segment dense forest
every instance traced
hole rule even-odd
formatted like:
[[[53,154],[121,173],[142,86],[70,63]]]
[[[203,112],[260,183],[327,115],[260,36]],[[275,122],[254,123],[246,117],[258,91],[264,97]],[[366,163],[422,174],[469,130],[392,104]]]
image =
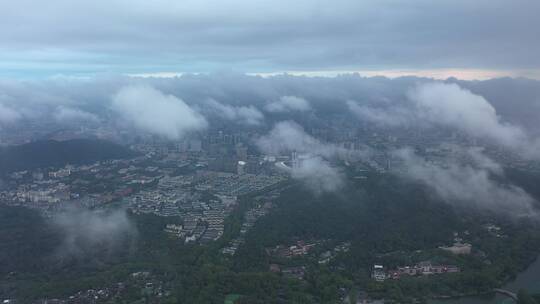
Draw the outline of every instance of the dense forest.
[[[124,234],[115,248],[85,247],[76,254],[62,255],[61,249],[66,235],[51,219],[45,219],[30,210],[14,207],[0,207],[0,293],[15,296],[26,301],[47,297],[64,297],[89,288],[100,288],[124,281],[134,272],[148,271],[169,290],[168,303],[222,303],[228,295],[242,295],[235,303],[334,303],[345,294],[360,291],[402,303],[425,299],[430,296],[485,293],[512,277],[534,260],[540,250],[540,238],[537,225],[533,222],[508,220],[493,214],[478,214],[474,210],[458,209],[433,197],[420,185],[412,184],[391,176],[374,174],[367,179],[351,181],[344,192],[314,196],[300,185],[295,185],[283,191],[270,213],[261,219],[247,235],[246,242],[233,257],[224,256],[220,250],[230,240],[238,235],[244,213],[254,202],[253,197],[244,197],[227,221],[224,236],[218,241],[205,245],[186,244],[166,235],[162,228],[175,219],[144,215],[127,214],[137,233]],[[461,273],[424,277],[414,277],[377,283],[370,279],[370,271],[375,262],[390,268],[417,263],[425,260],[456,265],[463,269]],[[290,259],[282,259],[268,256],[267,248],[279,245],[289,245],[299,240],[318,241],[320,245],[306,256]],[[474,245],[473,255],[455,256],[436,248],[451,243],[456,232]],[[269,264],[306,267],[306,275],[302,281],[269,271]],[[342,242],[351,242],[350,251],[339,254],[328,264],[317,263],[319,254]],[[131,303],[142,298],[140,290],[133,286],[117,303]],[[505,234],[503,238],[492,236],[483,226],[488,223],[497,223]]]
[[[314,196],[300,189],[293,188],[283,193],[277,210],[261,220],[249,235],[246,245],[242,247],[235,259],[236,270],[263,271],[271,263],[279,263],[283,261],[270,259],[263,249],[280,244],[291,244],[296,240],[315,240],[352,241],[351,251],[340,256],[326,267],[321,267],[314,261],[298,261],[298,263],[316,268],[318,281],[326,273],[338,274],[341,279],[376,294],[401,302],[427,296],[473,294],[489,292],[522,270],[535,259],[540,251],[540,236],[537,222],[522,219],[518,221],[508,219],[496,214],[480,213],[473,209],[456,208],[435,198],[420,185],[406,183],[394,177],[373,175],[367,180],[353,184],[339,195]],[[429,260],[436,263],[458,265],[464,270],[460,273],[434,277],[408,278],[377,285],[369,279],[369,272],[374,264],[383,264],[391,269],[401,265],[412,265],[424,260]],[[440,246],[451,244],[455,232],[465,237],[465,241],[472,243],[474,250],[471,256],[455,256],[436,249]],[[498,223],[507,234],[502,238],[494,236],[484,229],[487,223]],[[338,285],[334,284],[328,295],[337,294]]]
[[[15,146],[0,147],[0,173],[54,166],[62,166],[68,164],[82,164],[111,159],[119,159],[134,156],[134,152],[117,144],[107,141],[95,139],[72,139],[74,140],[58,141],[50,140],[33,142]]]

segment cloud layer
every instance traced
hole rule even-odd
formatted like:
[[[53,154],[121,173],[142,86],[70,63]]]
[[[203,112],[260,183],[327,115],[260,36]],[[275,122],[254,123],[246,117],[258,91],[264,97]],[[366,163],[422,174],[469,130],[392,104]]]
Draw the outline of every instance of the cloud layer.
[[[368,105],[361,105],[353,101],[348,101],[347,106],[359,119],[379,125],[391,127],[418,127],[435,126],[449,128],[459,131],[469,136],[496,144],[519,153],[524,157],[538,159],[540,158],[540,139],[530,135],[520,126],[503,120],[494,107],[485,98],[457,85],[437,82],[421,83],[408,91],[407,102],[400,104],[383,105],[383,107],[376,107]]]
[[[417,105],[419,118],[425,121],[432,123],[455,128],[473,136],[480,138],[485,137],[503,145],[510,147],[523,144],[521,143],[527,138],[522,129],[516,126],[502,121],[491,104],[484,98],[461,88],[455,84],[429,83],[417,87],[409,93],[409,98]]]
[[[385,127],[384,134],[396,131],[397,135],[415,133],[449,130],[477,139],[480,145],[486,143],[515,151],[532,159],[538,159],[540,149],[539,140],[540,82],[526,79],[502,79],[474,82],[451,79],[445,81],[417,78],[388,79],[381,77],[365,78],[358,75],[344,75],[333,78],[316,77],[312,78],[282,75],[265,78],[229,72],[206,75],[186,75],[176,78],[139,78],[108,75],[91,79],[62,78],[34,81],[0,81],[0,136],[40,123],[58,129],[53,123],[99,121],[99,127],[112,133],[126,134],[126,129],[137,134],[155,134],[174,140],[206,128],[231,128],[253,134],[265,134],[256,140],[257,147],[265,154],[286,155],[294,151],[304,160],[291,169],[291,175],[311,187],[330,191],[343,183],[337,164],[344,159],[350,160],[352,156],[369,162],[370,150],[350,150],[361,145],[354,132],[379,132],[376,127]],[[411,178],[429,185],[449,201],[516,201],[520,210],[527,210],[530,198],[519,188],[494,182],[494,176],[504,178],[501,165],[481,155],[468,155],[474,165],[449,159],[447,164],[433,164],[414,154],[397,156],[410,166]],[[345,145],[327,142],[310,134],[312,127],[320,133]],[[478,187],[467,192],[459,189],[475,182]],[[349,128],[345,133],[340,129],[333,131],[334,126]],[[450,138],[436,137],[441,143]],[[481,206],[498,206],[482,203]]]
[[[311,108],[309,102],[302,98],[294,96],[283,96],[278,100],[270,103],[265,106],[265,109],[270,112],[279,112],[300,111],[300,112],[309,111]]]
[[[268,134],[258,139],[256,143],[260,150],[271,155],[279,155],[283,153],[297,152],[303,154],[313,154],[327,157],[331,157],[339,153],[342,149],[331,144],[322,142],[305,132],[302,126],[292,121],[283,121],[275,124]]]
[[[492,176],[504,177],[501,166],[478,151],[470,150],[460,152],[468,154],[470,162],[465,163],[453,158],[446,158],[443,163],[431,162],[413,152],[411,149],[401,149],[393,152],[393,156],[401,161],[400,175],[404,177],[424,184],[434,190],[437,195],[447,202],[464,207],[472,206],[479,209],[486,210],[496,213],[514,216],[534,216],[538,214],[533,207],[535,200],[520,187],[510,184],[505,184],[492,178]]]
[[[59,122],[65,122],[76,123],[89,122],[98,123],[99,119],[96,115],[84,111],[79,109],[66,107],[60,105],[54,114],[55,119]]]
[[[183,101],[172,95],[167,95],[149,86],[128,86],[123,88],[113,97],[112,106],[112,110],[118,114],[127,122],[132,124],[138,129],[166,137],[170,139],[178,139],[187,133],[201,130],[207,127],[207,122],[204,117],[192,109]]]
[[[120,210],[104,211],[106,210],[95,211],[73,208],[64,213],[60,213],[53,218],[53,223],[63,232],[64,236],[63,242],[57,253],[61,257],[78,256],[93,251],[99,251],[104,250],[111,252],[125,245],[125,241],[131,242],[137,236],[137,231],[135,227],[128,217],[125,210]]]
[[[291,173],[292,178],[301,180],[309,190],[316,194],[321,194],[327,192],[333,192],[342,188],[345,184],[344,177],[337,167],[332,167],[328,161],[319,156],[305,155],[301,155],[297,165],[292,168]]]
[[[224,119],[230,121],[242,124],[251,125],[259,125],[264,121],[264,116],[258,109],[251,105],[249,106],[240,106],[238,107],[220,103],[214,99],[210,99],[205,102],[204,110],[210,114]]]
[[[0,103],[0,125],[5,124],[10,124],[20,119],[22,116],[20,113],[11,108]]]
[[[338,159],[349,151],[330,143],[324,143],[306,133],[302,127],[296,123],[291,121],[284,121],[275,124],[268,134],[257,139],[256,143],[260,150],[264,153],[272,155],[279,155],[288,154],[295,152],[298,158],[293,161],[289,170],[292,177],[302,181],[311,190],[317,194],[325,192],[332,192],[337,190],[344,186],[344,177],[338,168],[331,166],[330,161]]]
[[[270,2],[262,1],[232,0],[217,4],[209,0],[172,2],[163,0],[154,1],[96,0],[74,6],[69,0],[53,0],[45,2],[20,0],[16,1],[2,1],[0,5],[0,68],[6,75],[47,75],[59,73],[84,73],[107,72],[142,73],[179,71],[184,72],[206,72],[231,67],[250,72],[425,68],[447,68],[538,69],[540,65],[539,21],[535,14],[540,8],[538,1],[527,0],[517,2],[500,0],[410,1],[405,2],[369,0],[365,1],[339,0],[333,2],[300,0],[294,2],[279,0]]]

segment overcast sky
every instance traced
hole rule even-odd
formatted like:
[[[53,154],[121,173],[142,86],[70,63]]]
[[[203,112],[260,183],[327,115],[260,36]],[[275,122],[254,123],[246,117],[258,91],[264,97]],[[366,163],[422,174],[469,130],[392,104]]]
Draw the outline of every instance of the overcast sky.
[[[357,0],[308,1],[260,0],[186,0],[176,1],[154,0],[102,0],[84,1],[62,0],[6,0],[0,2],[0,77],[38,77],[60,75],[89,75],[101,73],[148,74],[167,75],[186,72],[210,72],[218,70],[232,70],[251,73],[301,72],[328,75],[346,71],[360,71],[368,75],[381,74],[392,76],[407,74],[441,77],[452,75],[462,78],[485,78],[507,75],[540,78],[540,0],[451,0],[447,1],[417,0],[413,1]]]

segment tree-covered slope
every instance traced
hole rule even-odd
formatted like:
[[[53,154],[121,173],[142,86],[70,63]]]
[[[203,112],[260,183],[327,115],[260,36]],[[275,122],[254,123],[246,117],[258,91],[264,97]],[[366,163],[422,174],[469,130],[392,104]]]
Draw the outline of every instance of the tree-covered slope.
[[[73,139],[75,140],[59,141],[50,140],[44,141],[38,141],[22,145],[0,148],[0,172],[7,172],[53,166],[62,166],[66,164],[83,164],[101,160],[125,158],[135,155],[132,151],[120,145],[108,141],[93,139]]]

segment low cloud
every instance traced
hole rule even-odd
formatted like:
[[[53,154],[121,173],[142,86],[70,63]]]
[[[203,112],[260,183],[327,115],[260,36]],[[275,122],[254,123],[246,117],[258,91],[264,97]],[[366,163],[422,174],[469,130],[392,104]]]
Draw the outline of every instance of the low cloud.
[[[320,194],[326,192],[333,192],[338,190],[344,186],[344,178],[340,171],[336,168],[331,166],[330,163],[319,156],[301,155],[297,165],[293,166],[291,173],[291,177],[302,181],[306,187],[316,194]]]
[[[413,150],[407,148],[393,151],[393,156],[401,162],[402,166],[398,173],[404,177],[424,184],[434,190],[436,194],[448,203],[470,206],[503,214],[517,216],[536,216],[537,212],[533,207],[535,200],[520,187],[502,182],[493,178],[493,176],[504,177],[503,172],[500,165],[477,150],[468,150],[463,152],[468,158],[469,162],[463,162],[451,157],[447,158],[441,163],[430,161],[416,154]]]
[[[486,140],[516,152],[527,158],[540,158],[540,139],[533,137],[518,125],[503,121],[497,111],[485,98],[457,85],[437,82],[419,84],[408,92],[406,103],[396,103],[382,107],[363,105],[351,101],[347,103],[349,110],[359,118],[382,126],[393,127],[412,126],[416,127],[435,126],[451,128],[475,138]]]
[[[283,96],[278,100],[270,103],[265,106],[265,110],[269,112],[287,112],[296,111],[303,112],[311,110],[311,107],[308,101],[302,98],[294,96]]]
[[[414,102],[417,107],[420,118],[435,124],[455,128],[472,136],[479,138],[488,138],[499,144],[509,147],[522,146],[527,139],[525,132],[517,126],[503,122],[496,112],[495,108],[484,98],[460,87],[456,84],[432,83],[429,83],[418,86],[409,93],[409,99]]]
[[[98,117],[91,113],[78,109],[61,106],[57,108],[54,114],[55,120],[61,123],[70,122],[91,122],[96,123],[100,121]]]
[[[260,125],[264,120],[264,116],[258,109],[253,106],[241,106],[237,107],[220,103],[213,99],[209,99],[211,100],[206,101],[206,108],[215,115],[224,119],[242,124],[251,125]]]
[[[18,112],[10,107],[4,105],[0,103],[0,125],[5,124],[9,124],[13,123],[22,118],[22,115]]]
[[[191,108],[182,100],[172,95],[167,95],[149,86],[131,86],[122,87],[113,97],[112,102],[112,110],[118,114],[122,119],[140,130],[159,135],[172,139],[178,139],[182,137],[187,133],[205,129],[208,124],[205,118],[200,114]]]
[[[316,194],[335,191],[344,186],[344,177],[338,169],[330,165],[329,159],[338,159],[351,154],[363,155],[364,151],[352,151],[341,148],[331,143],[324,143],[306,133],[302,127],[296,123],[291,121],[284,121],[276,124],[270,132],[256,141],[256,144],[263,153],[274,155],[278,155],[295,152],[298,156],[289,169],[291,177],[302,181],[310,190]]]
[[[410,124],[411,120],[410,113],[408,110],[401,108],[376,108],[359,104],[354,101],[350,100],[346,102],[349,109],[358,119],[363,120],[367,122],[373,123],[380,126],[386,126],[395,127],[402,126]]]
[[[258,139],[256,143],[260,150],[265,153],[273,155],[278,155],[282,153],[287,153],[295,151],[304,154],[311,154],[329,157],[333,156],[338,153],[341,149],[330,143],[323,143],[312,136],[306,133],[302,126],[292,121],[283,121],[275,124],[272,130],[266,135]]]
[[[125,210],[106,211],[104,210],[94,211],[83,209],[73,208],[64,213],[60,213],[53,218],[53,223],[61,230],[64,235],[63,243],[58,250],[58,256],[65,257],[83,255],[88,251],[97,250],[111,252],[119,248],[124,245],[126,241],[130,242],[136,237],[137,233],[135,226],[129,219]]]

